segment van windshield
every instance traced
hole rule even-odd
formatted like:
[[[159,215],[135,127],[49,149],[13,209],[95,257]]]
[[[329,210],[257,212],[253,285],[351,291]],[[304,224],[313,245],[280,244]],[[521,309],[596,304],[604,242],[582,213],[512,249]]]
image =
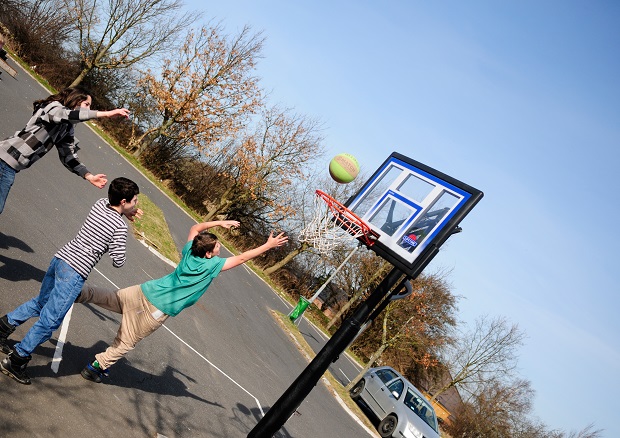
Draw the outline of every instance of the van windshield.
[[[408,407],[426,423],[434,430],[438,433],[438,428],[437,421],[434,410],[426,400],[415,393],[408,387],[406,398],[405,396],[404,404]]]

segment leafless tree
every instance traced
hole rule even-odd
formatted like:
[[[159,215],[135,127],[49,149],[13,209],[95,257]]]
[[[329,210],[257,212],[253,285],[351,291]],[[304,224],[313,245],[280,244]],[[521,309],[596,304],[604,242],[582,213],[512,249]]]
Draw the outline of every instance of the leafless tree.
[[[454,420],[444,427],[451,436],[478,438],[508,438],[520,436],[537,436],[545,427],[533,427],[532,423],[527,421],[527,416],[531,409],[531,403],[534,394],[529,381],[518,379],[510,381],[503,378],[499,379],[489,378],[478,386],[479,392],[468,399],[454,415]]]
[[[6,36],[10,36],[10,48],[32,66],[52,84],[66,83],[75,67],[70,49],[67,50],[73,28],[62,0],[2,0],[0,4],[0,29]]]
[[[486,385],[487,381],[495,379],[499,376],[511,377],[517,365],[517,348],[523,344],[525,335],[516,324],[510,325],[503,317],[489,318],[484,316],[477,319],[472,329],[458,337],[455,343],[447,344],[446,352],[440,361],[447,367],[451,378],[441,382],[440,387],[428,388],[435,398],[452,387],[457,387],[471,395],[479,393],[479,388]]]
[[[598,438],[602,437],[603,429],[595,429],[595,424],[590,424],[583,429],[579,431],[574,431],[568,432],[564,436],[567,438]],[[564,438],[562,435],[560,438]]]
[[[81,62],[81,71],[70,86],[79,85],[92,69],[116,69],[129,67],[159,53],[169,52],[174,46],[174,41],[183,30],[192,25],[200,15],[195,13],[181,13],[183,3],[179,0],[62,0],[66,10],[77,32],[77,40]]]
[[[291,207],[292,188],[297,180],[306,178],[306,166],[321,157],[323,150],[320,123],[312,118],[295,113],[291,110],[273,106],[262,111],[260,119],[253,130],[246,135],[240,136],[239,141],[226,149],[233,152],[229,161],[216,171],[226,183],[225,190],[212,199],[212,207],[207,215],[206,220],[217,215],[228,214],[237,205],[256,210],[255,216],[260,215],[272,223],[277,223],[294,213]]]
[[[489,379],[478,387],[478,393],[469,398],[453,415],[453,420],[442,427],[452,436],[464,438],[602,438],[602,431],[594,429],[592,423],[579,431],[568,432],[563,430],[551,429],[537,418],[532,417],[532,403],[535,393],[529,381],[519,378],[511,380],[499,376]]]
[[[4,25],[8,27],[11,33],[26,32],[29,34],[29,39],[33,39],[41,42],[46,41],[53,44],[59,45],[67,40],[71,31],[71,27],[66,10],[62,6],[62,0],[4,0],[0,2],[0,16]]]

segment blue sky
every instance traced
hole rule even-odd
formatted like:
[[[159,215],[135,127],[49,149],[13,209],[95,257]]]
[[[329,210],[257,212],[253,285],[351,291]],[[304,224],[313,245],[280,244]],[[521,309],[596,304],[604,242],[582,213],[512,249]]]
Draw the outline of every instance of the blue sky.
[[[616,410],[620,387],[620,320],[617,316],[620,288],[611,273],[618,271],[617,249],[620,245],[616,224],[620,209],[612,194],[620,192],[616,177],[620,156],[620,3],[615,1],[424,2],[420,1],[229,1],[204,3],[193,0],[185,4],[221,21],[230,34],[248,24],[268,37],[258,71],[264,86],[272,91],[271,99],[324,122],[328,156],[347,151],[355,155],[365,172],[372,172],[394,150],[450,175],[483,191],[486,196],[462,223],[464,231],[450,239],[428,269],[450,267],[454,293],[462,296],[459,316],[467,323],[481,315],[504,316],[527,333],[526,345],[521,349],[520,370],[537,392],[534,412],[550,427],[579,431],[591,422],[608,437],[620,437]]]

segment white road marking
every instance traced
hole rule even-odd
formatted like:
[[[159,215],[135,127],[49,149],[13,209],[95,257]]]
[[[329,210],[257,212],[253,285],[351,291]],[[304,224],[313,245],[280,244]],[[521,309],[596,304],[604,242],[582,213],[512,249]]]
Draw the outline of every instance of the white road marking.
[[[68,311],[62,324],[60,333],[51,365],[51,368],[54,373],[57,374],[59,370],[60,363],[62,359],[62,352],[64,347],[66,336],[68,331],[69,321],[70,321],[73,308],[73,304]]]
[[[349,378],[348,377],[341,368],[338,368],[339,370],[348,381],[349,382],[351,382],[351,379]]]
[[[58,373],[60,362],[62,359],[62,352],[65,342],[71,317],[73,306],[72,305],[63,321],[54,356],[51,367],[54,373]],[[165,325],[161,325],[165,329],[196,354],[247,394],[254,399],[259,409],[262,417],[264,416],[264,412],[258,399],[231,377],[182,339]],[[95,272],[96,271],[116,288],[120,288],[102,273],[98,269],[94,268]]]
[[[107,277],[100,271],[96,268],[93,268],[93,270],[97,272],[115,287],[115,288],[120,289],[120,287],[118,286]]]
[[[161,326],[164,328],[186,346],[194,352],[201,358],[227,378],[238,387],[254,399],[260,411],[262,416],[265,416],[261,406],[259,400],[231,377],[210,361],[186,342],[177,335],[167,327],[164,325]]]

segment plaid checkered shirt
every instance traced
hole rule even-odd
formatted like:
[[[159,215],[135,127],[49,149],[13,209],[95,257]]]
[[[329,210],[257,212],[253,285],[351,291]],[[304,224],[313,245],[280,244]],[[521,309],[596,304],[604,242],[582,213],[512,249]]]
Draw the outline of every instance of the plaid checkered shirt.
[[[65,107],[58,102],[52,102],[44,107],[36,110],[24,129],[18,132],[13,136],[0,142],[0,158],[17,172],[29,167],[55,146],[58,150],[60,160],[67,169],[83,178],[88,172],[87,168],[79,161],[77,154],[79,147],[74,135],[74,125],[80,122],[92,119],[97,117],[97,111],[82,108],[74,110]]]

